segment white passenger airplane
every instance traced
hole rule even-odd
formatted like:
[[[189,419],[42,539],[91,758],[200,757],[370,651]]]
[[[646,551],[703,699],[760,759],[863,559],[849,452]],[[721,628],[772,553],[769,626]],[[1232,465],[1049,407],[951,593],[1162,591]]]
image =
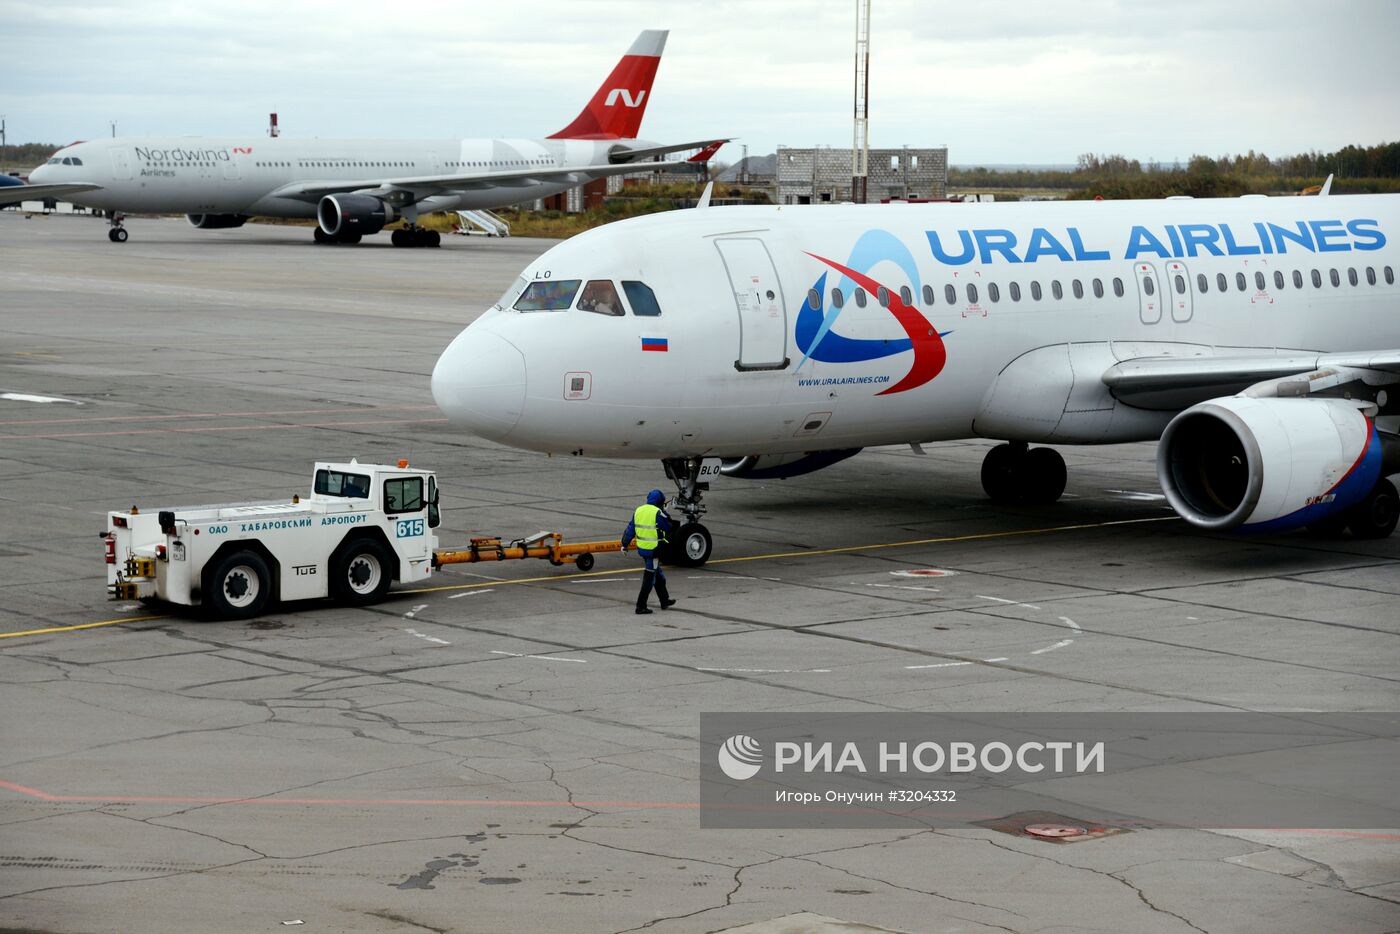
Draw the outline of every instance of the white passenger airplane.
[[[252,215],[317,219],[316,243],[354,243],[401,217],[409,226],[392,234],[394,246],[437,246],[439,235],[416,224],[427,213],[499,207],[539,199],[605,176],[676,167],[677,163],[650,161],[668,153],[700,149],[690,162],[707,160],[725,140],[714,139],[673,144],[650,143],[637,138],[668,31],[643,31],[582,111],[567,127],[545,139],[329,140],[250,137],[113,139],[78,143],[62,149],[29,176],[32,184],[70,185],[68,200],[106,212],[111,221],[110,240],[125,242],[122,212],[185,213],[195,227],[206,229],[239,227]],[[37,197],[36,191],[0,189],[0,204]]]
[[[869,446],[981,437],[1004,440],[985,456],[981,482],[993,500],[1048,503],[1061,496],[1067,476],[1059,453],[1029,443],[1096,444],[1159,439],[1158,476],[1173,509],[1199,528],[1278,531],[1307,525],[1381,538],[1396,526],[1396,489],[1385,477],[1400,470],[1400,436],[1375,427],[1400,413],[1399,195],[1070,203],[702,208],[615,223],[575,237],[541,255],[501,299],[460,334],[439,358],[431,379],[438,407],[474,433],[520,448],[598,457],[662,459],[689,524],[680,531],[681,562],[701,563],[711,551],[699,495],[713,475],[774,479],[819,469]]]

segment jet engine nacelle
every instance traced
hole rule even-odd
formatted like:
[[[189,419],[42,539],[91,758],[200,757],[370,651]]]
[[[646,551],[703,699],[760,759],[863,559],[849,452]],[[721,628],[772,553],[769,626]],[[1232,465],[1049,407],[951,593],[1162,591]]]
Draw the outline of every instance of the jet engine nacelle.
[[[367,235],[376,233],[389,223],[395,220],[397,215],[393,207],[380,199],[369,195],[343,194],[325,195],[320,201],[317,213],[319,226],[327,234],[333,237],[350,234]]]
[[[720,471],[723,475],[740,478],[761,480],[772,479],[784,479],[813,472],[853,456],[862,448],[854,448],[812,452],[803,452],[784,454],[758,455],[723,460]]]
[[[1373,423],[1355,405],[1340,399],[1230,396],[1207,401],[1184,410],[1169,423],[1159,442],[1156,473],[1170,504],[1185,520],[1201,528],[1267,532],[1295,529],[1342,512],[1368,495],[1380,478],[1383,456],[1381,439]]]
[[[248,216],[236,214],[187,214],[187,219],[194,227],[202,229],[224,229],[241,227],[248,221]]]

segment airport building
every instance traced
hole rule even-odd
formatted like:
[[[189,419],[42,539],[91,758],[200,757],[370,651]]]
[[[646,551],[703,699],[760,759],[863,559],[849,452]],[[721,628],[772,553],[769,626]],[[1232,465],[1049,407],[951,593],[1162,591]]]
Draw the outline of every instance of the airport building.
[[[779,204],[839,203],[851,200],[852,166],[850,149],[829,147],[795,148],[780,146],[777,152],[777,191]],[[895,149],[873,149],[869,150],[867,200],[872,203],[893,198],[945,198],[947,189],[947,148],[914,148],[907,146]]]

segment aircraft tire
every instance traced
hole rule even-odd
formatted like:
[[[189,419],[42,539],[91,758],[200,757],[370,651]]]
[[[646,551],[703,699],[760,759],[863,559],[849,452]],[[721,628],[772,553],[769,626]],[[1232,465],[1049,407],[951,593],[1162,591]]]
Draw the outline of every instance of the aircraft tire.
[[[321,227],[318,226],[313,229],[313,236],[315,243],[322,245],[333,243],[333,238],[324,231]]]
[[[663,559],[666,563],[681,567],[698,567],[704,565],[712,554],[712,537],[707,528],[699,523],[688,522],[683,524],[671,534],[666,545]]]
[[[1019,482],[1018,458],[1010,444],[1003,443],[991,448],[984,457],[981,469],[981,481],[985,492],[994,502],[1003,503],[1016,501]]]
[[[1056,502],[1064,492],[1067,480],[1067,471],[1065,463],[1059,452],[1051,448],[1036,448],[1029,451],[1023,462],[1019,465],[1022,481],[1020,485],[1026,502],[1038,505],[1046,505]]]
[[[425,232],[425,240],[424,245],[433,248],[438,248],[441,244],[441,236],[439,232],[434,230],[429,230]]]
[[[356,233],[346,233],[338,235],[334,242],[345,245],[357,245],[361,240],[361,235]]]
[[[411,245],[407,242],[406,231],[402,229],[394,229],[391,234],[391,242],[392,246],[400,248]]]
[[[109,238],[112,242],[119,243],[125,243],[128,238],[128,233],[124,228],[118,227],[114,227],[109,232]]]
[[[1357,539],[1379,539],[1387,537],[1394,531],[1400,518],[1400,496],[1395,487],[1388,479],[1382,478],[1368,495],[1348,512],[1348,526]]]

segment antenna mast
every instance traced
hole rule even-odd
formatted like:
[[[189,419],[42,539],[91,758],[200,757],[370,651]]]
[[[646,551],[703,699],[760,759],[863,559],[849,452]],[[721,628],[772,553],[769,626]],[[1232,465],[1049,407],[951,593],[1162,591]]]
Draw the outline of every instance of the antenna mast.
[[[868,160],[869,149],[868,140],[869,39],[871,0],[856,0],[856,30],[854,96],[854,125],[852,155],[852,175],[851,198],[854,203],[862,204],[867,202]]]

